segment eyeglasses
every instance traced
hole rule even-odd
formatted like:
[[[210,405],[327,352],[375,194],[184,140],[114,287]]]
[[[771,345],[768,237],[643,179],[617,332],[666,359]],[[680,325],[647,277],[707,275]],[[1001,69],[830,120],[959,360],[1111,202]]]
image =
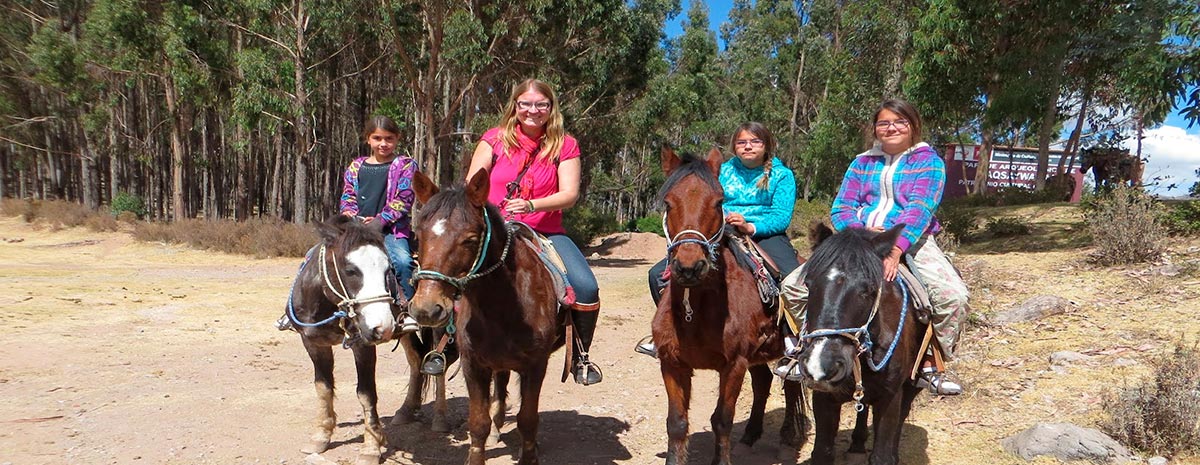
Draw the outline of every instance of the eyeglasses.
[[[531,110],[536,108],[539,111],[548,111],[551,107],[551,103],[547,101],[535,102],[517,101],[517,107],[522,110],[527,111]]]
[[[742,140],[735,141],[734,145],[738,147],[744,147],[748,145],[755,146],[762,146],[765,142],[761,139],[756,139]]]
[[[887,130],[890,126],[895,128],[898,130],[907,130],[910,126],[909,120],[899,119],[894,121],[877,121],[874,126],[876,130]]]

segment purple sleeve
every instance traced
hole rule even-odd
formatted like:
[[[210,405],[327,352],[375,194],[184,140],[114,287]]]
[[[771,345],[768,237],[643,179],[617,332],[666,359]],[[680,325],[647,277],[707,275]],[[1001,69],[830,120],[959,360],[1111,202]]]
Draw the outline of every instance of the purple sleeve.
[[[359,211],[357,203],[357,175],[363,159],[356,159],[350,163],[344,174],[344,184],[340,201],[340,206],[339,211],[343,214],[357,215]]]
[[[389,187],[391,188],[387,194],[387,200],[378,217],[383,221],[384,228],[390,226],[398,221],[409,217],[414,202],[415,194],[412,188],[412,182],[413,176],[416,171],[416,164],[414,160],[406,156],[401,156],[389,171]]]
[[[857,157],[850,165],[844,177],[837,195],[832,204],[831,213],[831,221],[835,230],[840,231],[855,227],[860,228],[865,227],[865,223],[859,218],[858,211],[866,192],[866,184],[865,167],[860,162],[864,157]]]
[[[896,225],[902,223],[906,225],[897,241],[897,246],[904,251],[919,239],[930,226],[933,220],[933,215],[940,203],[945,183],[945,168],[942,159],[930,149],[922,159],[916,160],[911,168],[904,170],[904,195],[907,200],[902,211],[895,220]]]

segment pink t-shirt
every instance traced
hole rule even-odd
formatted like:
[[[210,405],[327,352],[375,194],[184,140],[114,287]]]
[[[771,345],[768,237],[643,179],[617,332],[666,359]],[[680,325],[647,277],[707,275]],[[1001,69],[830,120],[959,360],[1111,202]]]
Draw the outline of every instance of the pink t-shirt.
[[[529,157],[535,157],[539,146],[538,141],[529,138],[517,128],[518,146],[510,154],[506,154],[500,128],[491,128],[481,138],[493,148],[493,165],[490,172],[490,188],[488,201],[502,207],[509,183],[516,179]],[[546,197],[558,192],[558,164],[550,160],[535,160],[520,181],[520,185],[513,194],[514,199],[533,200],[536,208],[538,199]],[[511,219],[523,222],[542,234],[565,234],[562,220],[563,214],[561,210],[554,211],[537,211],[530,213],[513,215]],[[577,142],[573,137],[566,134],[558,161],[568,160],[579,157],[580,153]]]

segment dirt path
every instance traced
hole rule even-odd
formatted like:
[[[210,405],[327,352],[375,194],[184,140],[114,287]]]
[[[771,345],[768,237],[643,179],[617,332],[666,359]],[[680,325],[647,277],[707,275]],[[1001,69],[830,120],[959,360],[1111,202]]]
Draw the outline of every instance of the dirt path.
[[[0,226],[0,320],[6,329],[0,336],[0,404],[0,464],[146,464],[321,463],[297,451],[308,436],[314,401],[310,365],[295,333],[277,332],[272,326],[299,261],[292,259],[264,260],[133,241],[125,233],[95,233],[81,229],[48,232],[2,216]],[[1114,383],[1141,365],[1114,370],[1101,359],[1062,375],[1047,371],[1046,354],[1101,342],[1073,334],[1089,322],[1115,335],[1103,347],[1140,347],[1117,354],[1135,360],[1162,344],[1139,346],[1136,340],[1154,329],[1155,322],[1138,316],[1144,304],[1118,293],[1096,294],[1067,285],[1121,279],[1117,271],[1078,271],[1061,275],[1065,297],[1083,302],[1077,312],[1037,328],[1038,335],[1053,334],[1052,340],[1025,341],[1019,332],[998,329],[974,330],[974,344],[955,367],[970,389],[959,399],[920,398],[905,432],[904,463],[1023,463],[1001,451],[997,441],[1038,421],[1074,421],[1085,424],[1096,417],[1096,400],[1105,381]],[[548,379],[542,394],[541,437],[542,463],[596,465],[661,463],[665,446],[665,399],[656,362],[630,350],[648,330],[651,311],[645,292],[645,273],[651,263],[634,259],[607,259],[593,262],[602,288],[604,307],[594,358],[604,365],[605,382],[589,388]],[[453,434],[429,433],[427,417],[415,425],[386,428],[390,444],[384,463],[434,465],[460,463],[465,453],[465,387],[455,378],[449,388]],[[1030,274],[1074,263],[1067,252],[969,257],[1002,287],[977,290],[981,305],[1001,307],[1033,294],[1024,285]],[[338,424],[332,448],[321,456],[329,462],[352,463],[361,442],[361,412],[353,392],[353,364],[349,352],[338,351]],[[692,463],[708,463],[713,445],[707,421],[714,403],[715,375],[705,372],[696,377],[692,419]],[[380,358],[380,412],[386,424],[400,404],[406,383],[403,354],[383,351]],[[768,432],[755,448],[737,454],[739,465],[774,465],[782,405],[777,395],[768,407]],[[1149,292],[1177,296],[1154,303],[1157,314],[1189,319],[1198,287],[1159,281]],[[510,421],[501,445],[489,450],[489,465],[514,462],[518,438]],[[1131,327],[1113,331],[1109,313],[1093,320],[1100,299],[1122,299],[1119,312]],[[743,395],[734,435],[744,428],[749,395]],[[1184,331],[1196,336],[1194,322]]]

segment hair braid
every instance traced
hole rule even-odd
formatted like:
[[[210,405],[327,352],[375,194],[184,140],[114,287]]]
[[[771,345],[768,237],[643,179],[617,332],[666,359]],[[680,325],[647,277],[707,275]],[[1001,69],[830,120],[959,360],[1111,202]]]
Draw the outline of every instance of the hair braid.
[[[773,159],[774,157],[767,153],[767,158],[763,166],[764,171],[762,177],[758,183],[757,182],[757,187],[764,190],[768,190],[770,182],[769,181],[773,165]]]

